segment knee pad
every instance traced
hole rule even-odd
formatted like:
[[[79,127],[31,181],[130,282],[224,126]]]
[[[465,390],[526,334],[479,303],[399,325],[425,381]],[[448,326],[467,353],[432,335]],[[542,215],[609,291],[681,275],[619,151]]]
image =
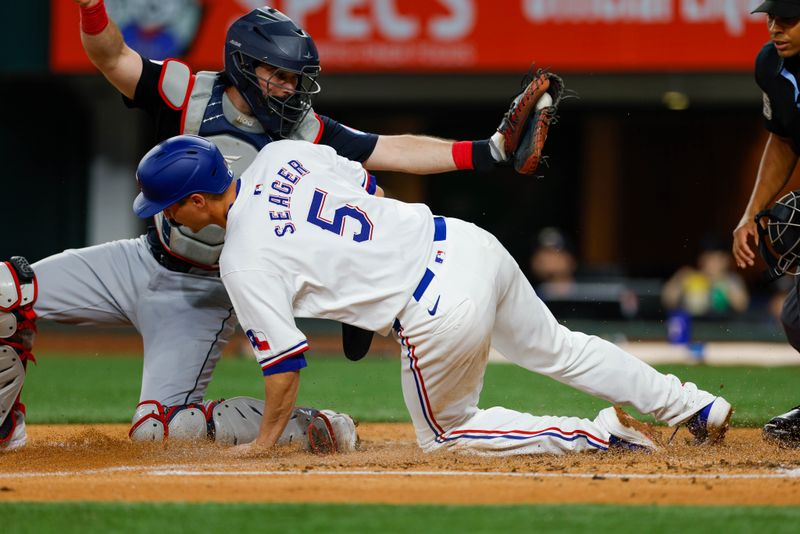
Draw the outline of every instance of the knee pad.
[[[36,361],[31,352],[37,331],[36,322],[36,316],[33,306],[36,300],[38,292],[38,285],[33,270],[25,259],[21,257],[13,257],[8,261],[0,262],[0,346],[12,347],[18,354],[24,367],[28,360]]]
[[[129,438],[133,441],[163,441],[168,435],[168,429],[165,423],[164,408],[158,401],[142,401],[137,405],[129,432]]]
[[[210,414],[206,412],[206,406],[202,404],[191,404],[187,405],[170,407],[166,413],[166,417],[169,439],[174,440],[192,441],[193,440],[206,440],[210,438],[209,423]]]
[[[157,401],[149,400],[140,402],[136,408],[129,433],[130,439],[134,441],[162,441],[166,439],[175,440],[203,440],[209,438],[209,418],[206,404],[194,404],[166,407]]]
[[[25,258],[16,256],[5,262],[0,262],[0,311],[8,312],[17,309],[31,306],[35,303],[38,291],[38,284],[32,268]]]

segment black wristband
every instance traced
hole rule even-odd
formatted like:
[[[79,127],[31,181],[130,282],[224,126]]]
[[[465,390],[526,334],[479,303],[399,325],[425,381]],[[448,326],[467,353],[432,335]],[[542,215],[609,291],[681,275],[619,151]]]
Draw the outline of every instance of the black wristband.
[[[489,171],[493,170],[498,166],[498,162],[492,157],[490,146],[489,147],[490,139],[485,139],[487,140],[472,141],[472,157],[473,169],[476,171]]]

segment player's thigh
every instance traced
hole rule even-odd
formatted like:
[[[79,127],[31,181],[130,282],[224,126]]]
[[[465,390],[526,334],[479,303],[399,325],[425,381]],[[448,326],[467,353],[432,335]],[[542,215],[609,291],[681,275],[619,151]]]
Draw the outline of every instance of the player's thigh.
[[[489,332],[475,327],[476,307],[468,299],[454,308],[442,322],[428,328],[427,308],[416,303],[405,310],[401,319],[410,326],[408,330],[402,328],[396,333],[401,346],[401,380],[404,399],[412,419],[419,443],[424,448],[431,446],[436,438],[472,417],[476,411],[484,376],[490,343]]]
[[[202,399],[217,363],[235,328],[236,318],[228,296],[219,277],[190,275],[168,271],[164,269],[152,278],[146,292],[146,297],[140,300],[137,314],[140,318],[144,349],[144,361],[141,400],[155,400],[167,404],[181,404],[198,401]]]
[[[148,253],[142,239],[117,241],[80,249],[71,249],[36,262],[32,266],[36,275],[38,284],[38,297],[34,308],[39,317],[56,321],[77,324],[121,324],[136,323],[135,311],[138,298],[143,287],[147,284],[156,263]]]
[[[497,279],[503,297],[498,302],[492,340],[493,347],[510,360],[527,368],[531,362],[548,362],[564,354],[569,353],[570,347],[586,338],[584,334],[573,332],[560,325],[552,313],[534,290],[512,257],[508,255]]]

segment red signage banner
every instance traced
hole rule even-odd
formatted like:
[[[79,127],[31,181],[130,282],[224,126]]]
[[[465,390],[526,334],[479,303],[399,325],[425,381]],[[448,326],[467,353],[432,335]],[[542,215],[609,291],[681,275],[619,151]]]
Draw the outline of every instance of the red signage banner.
[[[751,71],[757,51],[768,39],[765,14],[750,15],[759,0],[274,0],[271,5],[285,13],[312,35],[318,47],[324,72],[497,72],[525,70],[532,62],[561,71],[603,72],[712,71]],[[120,26],[129,45],[150,58],[181,57],[197,69],[220,70],[226,28],[235,18],[263,4],[255,0],[105,0],[110,15]],[[71,0],[52,0],[50,68],[56,72],[85,72],[93,70],[80,43],[78,6]]]

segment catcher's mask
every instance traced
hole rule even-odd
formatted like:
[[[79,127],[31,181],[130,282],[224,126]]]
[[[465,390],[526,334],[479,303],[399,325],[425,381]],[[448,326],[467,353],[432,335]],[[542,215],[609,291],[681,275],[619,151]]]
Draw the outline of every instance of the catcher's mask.
[[[784,274],[796,275],[800,274],[800,189],[789,193],[781,198],[771,207],[758,213],[755,218],[759,236],[759,249],[761,254],[768,266],[767,276],[771,280],[777,279]]]
[[[240,92],[251,108],[254,115],[268,132],[288,139],[312,107],[312,96],[320,92],[320,86],[317,80],[320,71],[319,56],[314,42],[310,36],[290,19],[278,10],[267,6],[254,10],[238,19],[229,28],[226,38],[224,60],[225,72],[230,81]],[[261,88],[256,70],[260,63],[276,68],[276,73],[265,81],[268,87],[276,82],[282,71],[296,76],[298,83],[293,92],[287,96],[273,96]]]

